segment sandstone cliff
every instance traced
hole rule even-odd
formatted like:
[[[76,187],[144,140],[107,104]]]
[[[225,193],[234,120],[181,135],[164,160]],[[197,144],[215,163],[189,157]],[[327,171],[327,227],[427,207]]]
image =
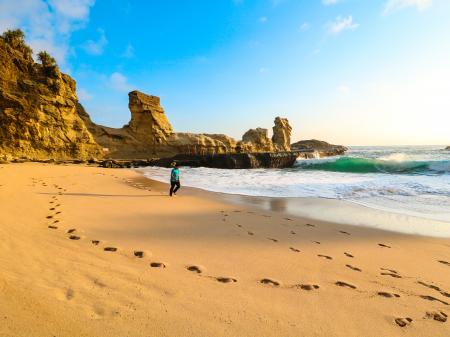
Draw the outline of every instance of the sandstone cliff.
[[[273,152],[274,148],[272,141],[268,136],[268,130],[264,128],[257,128],[255,129],[250,129],[244,134],[240,143],[241,152]]]
[[[188,154],[209,154],[235,152],[237,143],[233,138],[220,134],[175,133],[169,122],[160,103],[159,97],[147,95],[138,91],[131,91],[129,95],[129,108],[131,115],[130,122],[122,128],[111,128],[95,124],[80,104],[77,108],[79,115],[84,121],[97,142],[105,149],[105,156],[112,158],[120,158],[124,159],[137,158],[166,157],[181,153]]]
[[[23,34],[19,31],[7,31],[0,38],[0,156],[15,157],[24,157],[30,159],[87,159],[100,156],[101,150],[86,127],[83,121],[76,112],[77,99],[75,81],[65,74],[61,73],[51,57],[45,53],[40,54],[42,64],[35,63],[31,55],[31,49],[24,43]]]
[[[291,133],[292,129],[287,119],[286,118],[276,117],[274,122],[276,124],[273,128],[273,135],[272,140],[275,150],[280,151],[290,151],[291,147],[290,145],[291,141]]]

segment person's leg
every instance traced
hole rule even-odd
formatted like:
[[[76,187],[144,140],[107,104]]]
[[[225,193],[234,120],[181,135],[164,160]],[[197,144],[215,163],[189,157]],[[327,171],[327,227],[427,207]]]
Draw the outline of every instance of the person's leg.
[[[180,186],[180,182],[176,182],[175,184],[176,186],[174,190],[173,191],[173,192],[175,195],[178,190],[179,190]]]
[[[170,195],[171,197],[174,191],[175,183],[175,182],[171,182],[170,191]]]

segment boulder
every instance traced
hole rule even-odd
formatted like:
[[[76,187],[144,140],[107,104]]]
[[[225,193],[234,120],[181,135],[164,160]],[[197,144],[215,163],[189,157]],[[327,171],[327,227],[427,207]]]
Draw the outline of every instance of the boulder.
[[[450,151],[450,146],[447,146],[445,149],[445,150]]]
[[[291,143],[291,133],[292,129],[287,119],[286,118],[276,117],[274,123],[272,140],[275,151],[291,151],[290,141]]]
[[[323,157],[341,155],[345,153],[348,149],[347,147],[340,145],[336,145],[330,144],[324,141],[312,139],[313,140],[304,140],[291,144],[291,151],[309,151],[317,153],[318,156]]]
[[[250,129],[243,135],[242,140],[239,145],[242,152],[273,152],[274,148],[272,141],[268,136],[268,130],[264,128],[258,128],[254,129]]]

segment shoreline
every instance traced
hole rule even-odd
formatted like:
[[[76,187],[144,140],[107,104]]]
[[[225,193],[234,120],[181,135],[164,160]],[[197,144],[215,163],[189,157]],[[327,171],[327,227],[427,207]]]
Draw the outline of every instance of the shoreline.
[[[350,200],[319,197],[285,197],[255,196],[242,194],[221,192],[207,190],[199,187],[187,186],[182,186],[183,190],[198,195],[207,195],[212,197],[216,196],[222,200],[234,204],[239,204],[256,207],[263,210],[269,210],[281,212],[285,212],[293,216],[297,216],[308,219],[346,225],[378,229],[396,233],[441,238],[450,238],[450,222],[438,220],[422,217],[404,212],[391,209],[384,209]],[[133,169],[148,180],[149,180],[165,186],[169,184],[151,178],[141,169]]]
[[[281,209],[262,209],[257,204],[227,203],[216,193],[186,188],[175,198],[168,197],[166,184],[149,180],[133,170],[115,170],[86,166],[23,163],[0,165],[0,236],[0,312],[4,313],[0,331],[0,337],[55,335],[61,337],[113,337],[123,335],[139,337],[156,336],[210,337],[253,336],[335,336],[339,337],[426,336],[446,337],[448,333],[450,262],[448,252],[450,240],[389,232],[378,229],[338,224],[290,215]]]

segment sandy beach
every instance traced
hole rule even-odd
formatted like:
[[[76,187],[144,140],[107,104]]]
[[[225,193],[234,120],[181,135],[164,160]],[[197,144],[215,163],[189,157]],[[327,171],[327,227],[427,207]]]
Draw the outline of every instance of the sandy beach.
[[[144,178],[132,169],[107,169],[78,165],[61,165],[25,163],[0,165],[0,337],[87,336],[184,336],[366,336],[450,336],[450,239],[401,234],[382,230],[313,220],[289,215],[279,208],[263,209],[244,202],[229,202],[218,194],[185,188],[174,198],[167,197],[167,185]]]

